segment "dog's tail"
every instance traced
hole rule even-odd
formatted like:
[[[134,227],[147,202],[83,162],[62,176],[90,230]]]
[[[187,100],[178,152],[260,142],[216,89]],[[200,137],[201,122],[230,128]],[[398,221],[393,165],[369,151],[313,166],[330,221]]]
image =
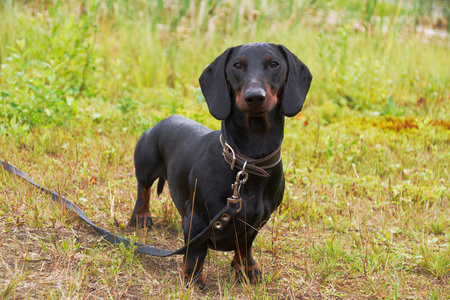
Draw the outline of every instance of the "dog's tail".
[[[159,177],[159,179],[157,187],[157,192],[158,196],[162,193],[165,183],[165,179],[164,179],[161,177]]]

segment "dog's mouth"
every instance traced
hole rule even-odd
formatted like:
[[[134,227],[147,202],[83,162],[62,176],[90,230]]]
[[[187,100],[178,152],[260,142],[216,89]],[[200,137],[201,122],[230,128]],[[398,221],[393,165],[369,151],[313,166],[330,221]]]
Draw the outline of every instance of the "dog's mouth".
[[[238,104],[238,109],[242,112],[248,117],[263,118],[271,111],[267,109],[268,108],[263,106],[259,107],[250,107],[246,105],[244,106]]]
[[[253,118],[262,118],[268,113],[266,112],[247,112],[248,117]]]
[[[266,112],[262,112],[258,113],[253,112],[251,113],[247,113],[245,119],[247,127],[249,130],[255,133],[265,133],[271,128],[271,124],[267,113]]]

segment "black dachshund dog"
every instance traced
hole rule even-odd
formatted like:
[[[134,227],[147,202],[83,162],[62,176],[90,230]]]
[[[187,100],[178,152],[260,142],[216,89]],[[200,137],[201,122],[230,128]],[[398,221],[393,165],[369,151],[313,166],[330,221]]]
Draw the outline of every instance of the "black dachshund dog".
[[[213,238],[189,250],[185,257],[183,271],[186,280],[196,282],[202,290],[206,285],[202,272],[205,257],[209,248],[224,251],[236,251],[231,264],[239,274],[245,273],[250,282],[260,282],[261,272],[252,255],[252,244],[260,228],[268,221],[270,216],[281,203],[284,191],[284,177],[280,151],[284,133],[285,116],[291,117],[300,112],[310,87],[312,76],[308,68],[284,46],[266,43],[253,43],[229,48],[206,67],[199,79],[200,85],[210,112],[215,118],[222,121],[221,130],[213,131],[194,121],[175,115],[161,121],[142,135],[137,143],[134,158],[138,188],[137,199],[130,223],[131,226],[148,227],[153,224],[149,209],[150,189],[155,180],[159,179],[157,191],[160,195],[166,180],[173,201],[182,218],[186,243],[208,226],[210,220],[224,208],[233,191],[230,187],[236,180],[237,174],[244,166],[249,178],[240,187],[241,209],[225,230],[217,231]]]

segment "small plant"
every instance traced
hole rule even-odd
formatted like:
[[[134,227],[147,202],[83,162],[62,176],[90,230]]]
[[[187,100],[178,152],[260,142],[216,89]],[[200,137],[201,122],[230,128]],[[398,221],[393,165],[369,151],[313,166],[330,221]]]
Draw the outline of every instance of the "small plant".
[[[14,292],[17,287],[17,286],[21,284],[25,278],[25,274],[13,274],[15,275],[11,277],[6,287],[1,293],[1,298],[7,300],[5,299],[15,298],[15,294]]]
[[[316,263],[317,276],[320,276],[321,280],[326,281],[331,278],[338,277],[344,273],[344,263],[348,256],[341,243],[334,239],[330,238],[320,243],[313,243],[308,251],[312,258]]]
[[[450,273],[450,250],[448,249],[443,251],[435,252],[427,247],[422,247],[421,250],[420,263],[419,263],[422,268],[434,276],[439,280],[442,280],[446,275]]]
[[[430,228],[431,232],[437,235],[439,235],[443,234],[447,224],[447,220],[442,216],[437,219],[431,222],[430,224]]]

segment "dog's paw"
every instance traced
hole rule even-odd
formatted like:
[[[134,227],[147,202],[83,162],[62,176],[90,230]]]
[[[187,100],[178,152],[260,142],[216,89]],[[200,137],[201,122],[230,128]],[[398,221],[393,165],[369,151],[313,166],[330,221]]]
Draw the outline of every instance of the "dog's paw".
[[[202,292],[207,292],[208,290],[206,286],[206,281],[204,276],[203,275],[199,275],[193,276],[190,274],[185,273],[184,276],[185,287],[188,288],[192,287],[190,286],[195,286],[199,288]]]
[[[231,266],[234,268],[236,275],[237,278],[242,281],[247,281],[252,284],[262,283],[262,274],[259,268],[256,264],[248,266],[244,260],[240,262],[232,261]]]
[[[132,227],[144,228],[148,228],[152,227],[154,223],[153,222],[152,218],[149,213],[144,213],[146,214],[141,214],[133,215],[130,221],[129,225]]]
[[[245,271],[248,279],[251,284],[257,284],[262,282],[262,274],[258,266],[256,265],[254,266],[253,266],[245,268]]]

